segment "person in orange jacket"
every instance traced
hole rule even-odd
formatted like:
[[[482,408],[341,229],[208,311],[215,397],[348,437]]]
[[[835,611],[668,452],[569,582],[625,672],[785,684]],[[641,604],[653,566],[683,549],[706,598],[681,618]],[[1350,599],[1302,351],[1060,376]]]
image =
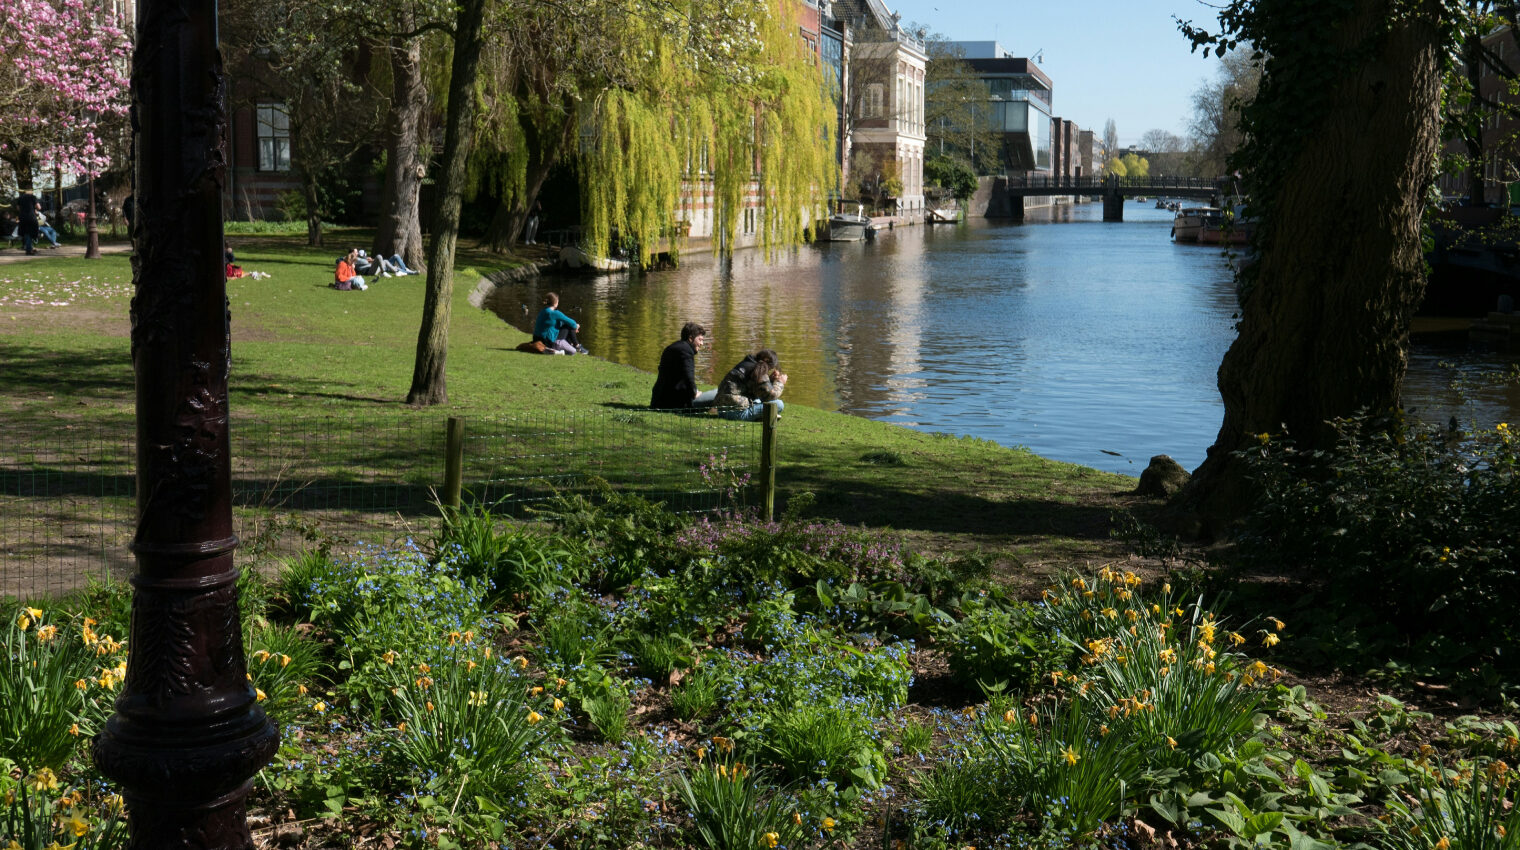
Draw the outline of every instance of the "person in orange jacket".
[[[355,272],[355,264],[357,257],[357,249],[352,249],[337,262],[333,287],[342,290],[363,290],[367,289],[364,279]]]

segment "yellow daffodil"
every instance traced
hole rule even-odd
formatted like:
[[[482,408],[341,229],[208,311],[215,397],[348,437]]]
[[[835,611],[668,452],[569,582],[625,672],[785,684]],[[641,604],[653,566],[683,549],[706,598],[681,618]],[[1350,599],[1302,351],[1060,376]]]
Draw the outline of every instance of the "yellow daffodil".
[[[1262,641],[1264,646],[1269,647],[1277,645],[1280,641],[1279,636],[1275,633],[1266,633]]]
[[[1175,663],[1177,657],[1176,652],[1173,648],[1169,647],[1160,651],[1158,656],[1160,660],[1169,664]]]
[[[528,659],[523,656],[518,656],[514,662],[520,669],[526,669],[529,665]]]
[[[486,691],[471,691],[468,700],[469,705],[478,707],[487,705],[488,697]]]
[[[1177,742],[1173,737],[1167,736],[1166,740],[1170,748],[1175,749],[1177,746]]]
[[[1163,584],[1162,589],[1163,593],[1170,594],[1172,590],[1172,587],[1169,582]]]
[[[478,663],[471,659],[467,659],[465,663],[466,663],[467,672],[472,672],[475,668]]]
[[[298,694],[302,696],[306,695],[308,691],[307,687],[303,684],[298,684],[297,689]]]
[[[1236,632],[1231,631],[1228,637],[1231,643],[1237,646],[1244,644],[1247,640],[1243,636]]]
[[[80,734],[80,730],[78,724],[74,722],[71,726],[69,730],[69,734],[76,737]]]
[[[1449,850],[1450,846],[1449,837],[1443,836],[1434,844],[1434,850]]]
[[[963,709],[963,714],[969,719],[973,719],[976,717],[977,711],[975,707],[967,707]]]
[[[1034,726],[1038,726],[1039,722],[1039,717],[1035,712],[1031,712],[1028,718],[1029,725]]]
[[[405,733],[407,725],[405,721],[403,721],[399,723],[398,722],[397,731],[401,733]]]
[[[324,701],[319,701],[313,705],[313,710],[320,714],[324,714],[328,708]]]
[[[430,713],[434,711],[436,706],[430,701],[425,702],[425,710]]]
[[[16,622],[19,629],[24,632],[31,626],[32,620],[29,616],[24,613],[19,615]]]
[[[722,752],[726,753],[732,751],[734,747],[732,740],[722,736],[713,736],[712,741],[715,746]]]
[[[287,666],[291,663],[292,659],[291,657],[285,654],[280,654],[280,666],[283,668]]]
[[[774,832],[766,832],[761,836],[760,841],[761,846],[768,848],[776,848],[779,842],[779,835]]]
[[[1004,722],[1011,724],[1015,722],[1017,718],[1016,714],[1012,709],[1004,712],[1003,718]]]
[[[32,619],[40,622],[44,612],[40,609],[28,607],[23,609]]]
[[[78,679],[75,683],[75,687],[79,690],[83,690],[87,689],[88,685],[87,680],[83,679]]]
[[[530,696],[536,696],[541,694],[544,692],[544,688],[540,686],[534,686],[529,689]]]
[[[261,702],[265,700],[266,696],[265,692],[260,689],[256,688],[255,689],[256,702]]]
[[[38,628],[35,633],[37,638],[40,642],[47,642],[52,640],[57,634],[57,626],[50,624]]]
[[[527,722],[530,724],[536,724],[543,720],[543,716],[534,711],[530,711],[527,716]]]
[[[1080,757],[1072,747],[1068,746],[1062,751],[1062,756],[1070,767],[1076,765]]]
[[[1110,732],[1109,728],[1106,724],[1102,724],[1099,731],[1100,733],[1100,737],[1106,736]]]
[[[416,686],[420,689],[425,690],[433,685],[434,681],[431,677],[423,676],[416,679]]]
[[[803,822],[802,816],[798,813],[792,813],[792,818],[794,825],[801,826]]]
[[[60,825],[68,832],[77,838],[82,837],[88,833],[90,829],[88,821],[81,817],[77,811],[71,811]]]
[[[59,780],[51,769],[45,767],[28,777],[27,784],[34,792],[49,792],[59,788]]]
[[[566,686],[567,682],[564,678],[558,678],[558,676],[555,680],[555,684],[556,688],[562,689]]]
[[[427,674],[431,672],[431,667],[426,662],[417,664],[417,668],[420,673]]]
[[[263,648],[253,653],[253,658],[261,664],[266,662],[271,657],[271,653]]]
[[[706,752],[706,748],[700,746],[696,748],[696,756],[699,761],[705,759]]]
[[[388,665],[394,665],[396,658],[396,653],[392,650],[387,650],[382,656],[382,661]]]
[[[1286,624],[1278,618],[1269,616],[1265,619],[1273,625],[1274,630],[1279,632],[1283,630]],[[1445,551],[1449,552],[1449,549]]]
[[[564,703],[562,699],[557,698],[553,700],[552,706],[554,711],[561,711],[564,707]]]
[[[448,645],[453,646],[457,644],[462,638],[462,634],[456,630],[448,633],[447,637]]]
[[[1117,619],[1119,615],[1117,609],[1110,607],[1106,607],[1100,611],[1104,616],[1110,619]]]
[[[836,827],[836,823],[832,817],[825,817],[822,822],[822,826],[825,831],[831,831]]]

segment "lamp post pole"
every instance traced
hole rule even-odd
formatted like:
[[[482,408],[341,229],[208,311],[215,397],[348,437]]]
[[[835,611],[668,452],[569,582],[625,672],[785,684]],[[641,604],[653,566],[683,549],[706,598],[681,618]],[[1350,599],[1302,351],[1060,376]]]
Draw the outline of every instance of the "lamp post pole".
[[[89,201],[86,227],[87,235],[87,243],[85,257],[91,259],[97,259],[101,256],[100,251],[98,222],[96,212],[95,187],[95,174],[92,166],[89,176]]]
[[[94,739],[94,759],[101,772],[118,783],[127,802],[130,850],[252,850],[245,809],[252,776],[273,757],[279,736],[258,705],[246,672],[233,551],[227,393],[230,358],[230,323],[222,258],[222,190],[225,168],[224,80],[217,40],[216,0],[139,0],[131,89],[136,236],[131,348],[136,380],[138,521],[132,549],[137,559],[126,684],[104,731]]]

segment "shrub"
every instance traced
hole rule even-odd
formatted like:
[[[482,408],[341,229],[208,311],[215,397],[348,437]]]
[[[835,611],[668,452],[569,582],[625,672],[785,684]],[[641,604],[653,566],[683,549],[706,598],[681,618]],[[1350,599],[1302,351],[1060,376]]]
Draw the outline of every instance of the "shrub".
[[[1289,438],[1261,434],[1259,444],[1236,454],[1262,493],[1247,525],[1257,549],[1291,567],[1311,564],[1331,603],[1370,614],[1369,622],[1390,624],[1405,636],[1445,635],[1451,643],[1500,660],[1518,650],[1510,603],[1520,592],[1520,535],[1514,531],[1514,517],[1520,513],[1520,455],[1512,429],[1505,424],[1463,435],[1362,415],[1332,423],[1337,437],[1331,449],[1310,452],[1298,449]]]
[[[554,588],[579,581],[583,577],[585,557],[577,548],[558,536],[537,533],[521,528],[499,531],[497,521],[488,505],[469,505],[445,514],[445,520],[430,547],[435,559],[451,561],[463,579],[479,581],[490,589],[489,599],[510,599],[528,605],[549,594]]]
[[[964,615],[961,620],[939,630],[936,639],[945,652],[953,675],[966,686],[1007,684],[1020,693],[1030,691],[1047,670],[1061,666],[1068,651],[1055,632],[1040,627],[1032,622],[1031,609],[1023,603],[1004,603],[992,598],[963,602]]]

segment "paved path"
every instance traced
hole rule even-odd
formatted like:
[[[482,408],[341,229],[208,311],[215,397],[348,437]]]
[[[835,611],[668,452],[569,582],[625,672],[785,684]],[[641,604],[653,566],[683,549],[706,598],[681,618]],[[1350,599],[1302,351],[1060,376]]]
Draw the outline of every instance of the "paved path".
[[[24,262],[49,257],[68,257],[83,258],[85,253],[85,245],[75,243],[62,243],[58,249],[46,247],[46,240],[42,240],[42,246],[37,248],[37,255],[29,256],[21,249],[19,240],[14,247],[0,247],[0,264]],[[127,242],[103,242],[100,245],[101,254],[123,254],[130,253],[131,247]]]

